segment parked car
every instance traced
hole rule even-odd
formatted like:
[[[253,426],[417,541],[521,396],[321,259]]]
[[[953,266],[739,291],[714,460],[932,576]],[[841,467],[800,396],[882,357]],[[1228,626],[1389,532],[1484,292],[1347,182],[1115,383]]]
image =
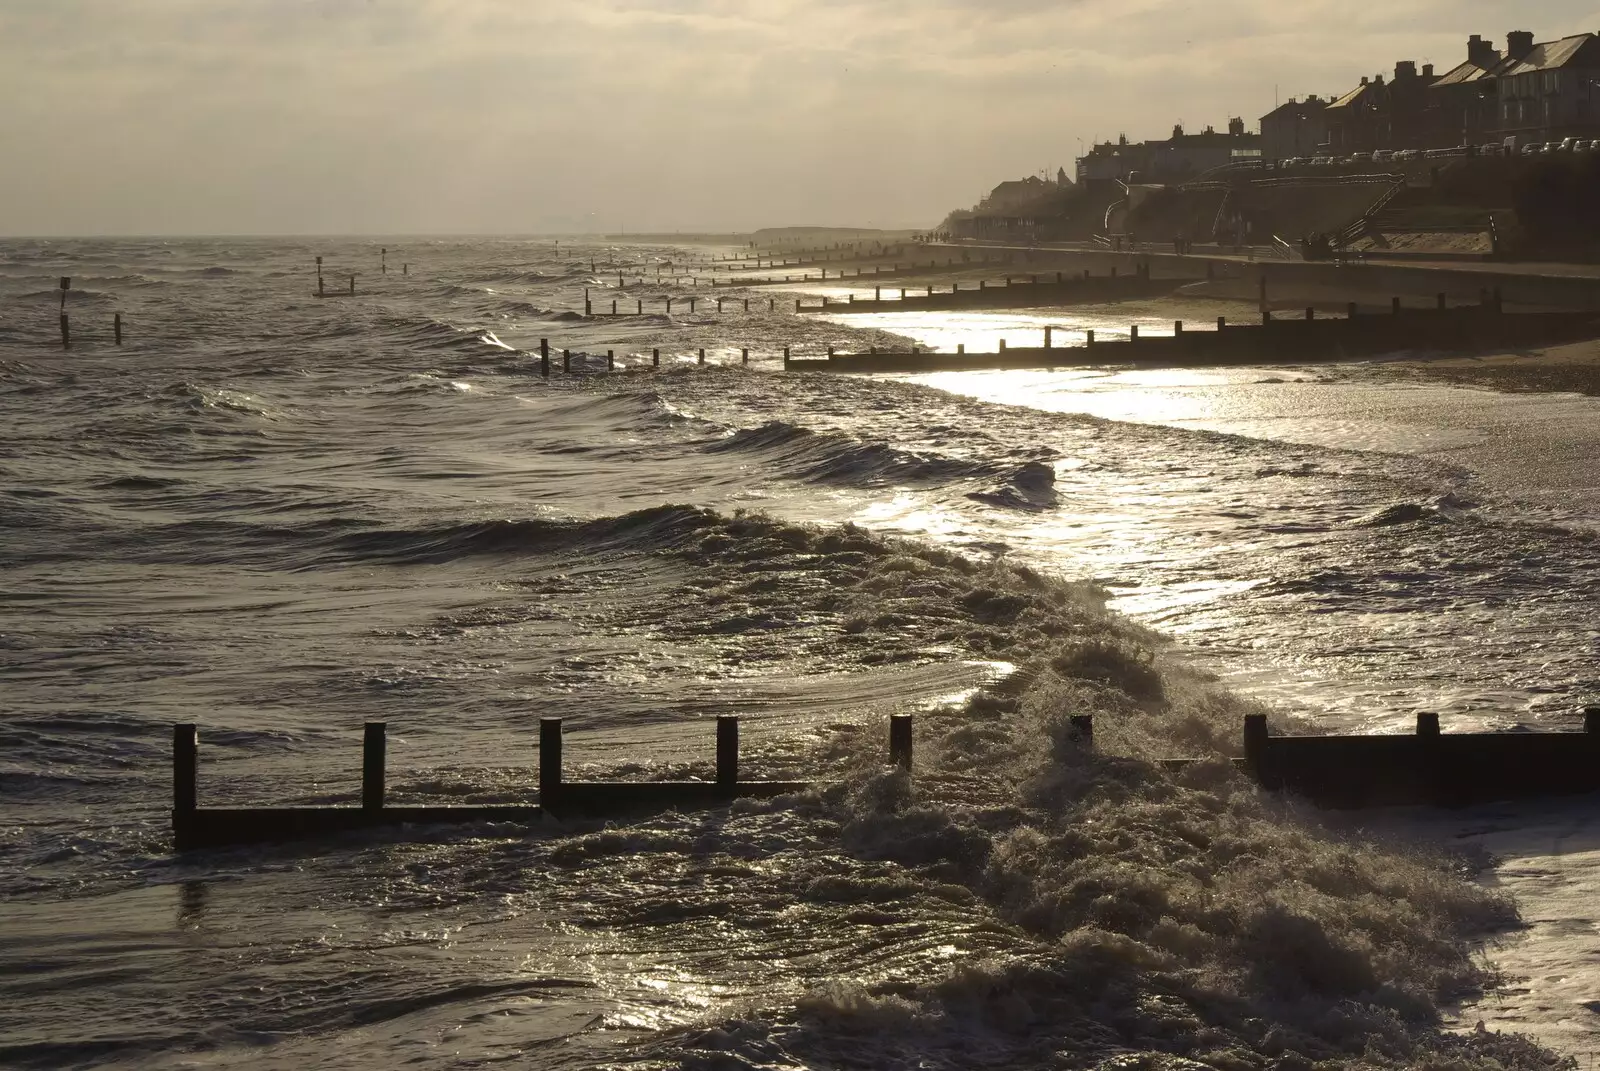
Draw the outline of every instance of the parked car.
[[[1574,137],[1567,137],[1560,142],[1556,151],[1567,152],[1573,152],[1577,144],[1578,139]]]
[[[1498,143],[1488,143],[1479,147],[1479,155],[1487,157],[1497,157],[1501,155],[1504,147]]]
[[[1393,161],[1400,163],[1408,163],[1417,160],[1421,154],[1416,150],[1407,149],[1394,152]]]
[[[1368,153],[1356,153],[1349,156],[1344,162],[1353,166],[1358,166],[1373,163],[1373,155]]]
[[[1318,156],[1311,159],[1310,166],[1324,168],[1331,166],[1334,163],[1333,158],[1326,156]]]
[[[1393,150],[1377,150],[1373,152],[1371,158],[1374,163],[1386,163],[1392,161],[1395,154]]]
[[[1543,143],[1531,143],[1523,147],[1521,155],[1526,156],[1533,156],[1542,154],[1545,150]]]

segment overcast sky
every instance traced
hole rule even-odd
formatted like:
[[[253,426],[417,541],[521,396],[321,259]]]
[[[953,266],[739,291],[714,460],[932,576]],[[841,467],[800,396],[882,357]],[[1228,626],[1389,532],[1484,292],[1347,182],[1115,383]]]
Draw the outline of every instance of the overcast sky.
[[[1278,97],[1339,92],[1405,58],[1446,68],[1464,59],[1467,36],[1530,29],[1542,40],[1600,28],[1600,0],[1383,0],[672,0],[0,0],[0,234],[513,233],[588,230],[744,229],[793,223],[923,227],[976,200],[998,181],[1065,166],[1094,137],[1164,137],[1178,120],[1193,130],[1242,114],[1253,128]]]

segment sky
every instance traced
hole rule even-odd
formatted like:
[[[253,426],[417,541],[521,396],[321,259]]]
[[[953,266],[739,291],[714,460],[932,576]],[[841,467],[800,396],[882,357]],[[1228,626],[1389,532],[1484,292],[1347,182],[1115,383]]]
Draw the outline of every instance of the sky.
[[[821,0],[0,0],[0,235],[223,234],[488,234],[749,229],[794,224],[923,228],[974,202],[999,181],[1066,168],[1093,139],[1166,137],[1178,121],[1193,131],[1242,115],[1253,129],[1279,98],[1340,92],[1406,58],[1447,69],[1465,58],[1467,36],[1530,29],[1542,40],[1600,28],[1600,0],[1382,0]]]

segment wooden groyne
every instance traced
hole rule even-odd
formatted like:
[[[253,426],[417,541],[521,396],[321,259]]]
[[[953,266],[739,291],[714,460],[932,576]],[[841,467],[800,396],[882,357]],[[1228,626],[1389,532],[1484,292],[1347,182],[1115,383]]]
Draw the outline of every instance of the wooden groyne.
[[[1437,713],[1418,714],[1415,735],[1272,736],[1265,715],[1247,715],[1243,722],[1242,757],[1231,761],[1266,790],[1296,794],[1321,807],[1340,809],[1415,805],[1454,806],[1600,791],[1600,706],[1585,707],[1583,732],[1503,732],[1442,734]],[[716,718],[716,770],[714,780],[644,782],[566,781],[562,775],[563,731],[561,718],[539,720],[538,804],[393,806],[386,801],[386,723],[370,722],[364,727],[359,805],[338,806],[201,808],[198,804],[198,731],[193,723],[173,726],[173,828],[176,850],[301,840],[371,829],[490,822],[528,825],[549,817],[589,817],[719,807],[741,798],[771,799],[827,783],[818,781],[756,781],[739,779],[739,719],[727,715]],[[888,763],[909,773],[913,771],[913,715],[896,713],[889,720]],[[1094,719],[1082,714],[1070,718],[1070,734],[1080,748],[1094,748]],[[1204,760],[1171,758],[1155,764],[1172,773]]]
[[[634,782],[567,781],[562,775],[563,727],[561,718],[539,719],[537,803],[470,806],[392,806],[386,800],[386,722],[368,722],[363,729],[360,806],[252,807],[199,807],[198,730],[195,724],[178,724],[173,727],[173,834],[177,850],[305,839],[367,829],[482,822],[533,823],[545,817],[594,816],[719,806],[741,798],[771,798],[806,790],[816,782],[745,780],[739,778],[739,718],[720,715],[716,720],[716,771],[714,780]],[[909,714],[890,718],[890,763],[911,768],[912,728]]]
[[[1442,733],[1437,713],[1419,713],[1414,735],[1350,736],[1270,736],[1264,714],[1246,717],[1243,765],[1265,790],[1292,792],[1321,807],[1345,809],[1412,805],[1457,806],[1536,797],[1581,794],[1600,790],[1600,707],[1585,708],[1583,732],[1532,732]]]
[[[1044,328],[1044,346],[1011,347],[1002,339],[999,351],[987,353],[931,352],[914,347],[909,351],[830,352],[826,358],[786,360],[787,370],[844,373],[906,373],[1089,366],[1172,367],[1220,366],[1257,363],[1292,364],[1355,359],[1406,350],[1478,351],[1552,345],[1600,336],[1600,317],[1587,312],[1507,313],[1494,305],[1428,309],[1396,309],[1390,314],[1353,314],[1340,318],[1317,317],[1309,308],[1304,318],[1284,319],[1268,312],[1258,324],[1238,324],[1219,319],[1214,330],[1190,330],[1180,320],[1170,335],[1150,335],[1133,326],[1127,339],[1099,340],[1089,330],[1084,345],[1052,346],[1052,327]]]
[[[1114,268],[1110,275],[1095,276],[1085,271],[1080,277],[1056,272],[1053,277],[1034,275],[1024,278],[1006,276],[999,285],[983,279],[963,290],[960,283],[952,283],[948,292],[928,284],[921,295],[910,288],[899,288],[899,297],[884,298],[882,286],[875,286],[872,300],[858,300],[853,293],[843,302],[824,297],[815,305],[796,300],[796,313],[942,311],[1036,307],[1115,302],[1165,296],[1192,279],[1152,279],[1147,268],[1141,268],[1133,275],[1119,275]]]

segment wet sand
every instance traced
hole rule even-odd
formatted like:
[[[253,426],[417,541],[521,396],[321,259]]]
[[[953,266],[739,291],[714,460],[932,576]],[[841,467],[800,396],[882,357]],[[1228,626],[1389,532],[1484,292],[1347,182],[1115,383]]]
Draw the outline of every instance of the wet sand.
[[[1510,392],[1568,392],[1600,397],[1600,339],[1520,352],[1470,356],[1412,357],[1379,361],[1370,366],[1386,375],[1411,380],[1433,380]]]

